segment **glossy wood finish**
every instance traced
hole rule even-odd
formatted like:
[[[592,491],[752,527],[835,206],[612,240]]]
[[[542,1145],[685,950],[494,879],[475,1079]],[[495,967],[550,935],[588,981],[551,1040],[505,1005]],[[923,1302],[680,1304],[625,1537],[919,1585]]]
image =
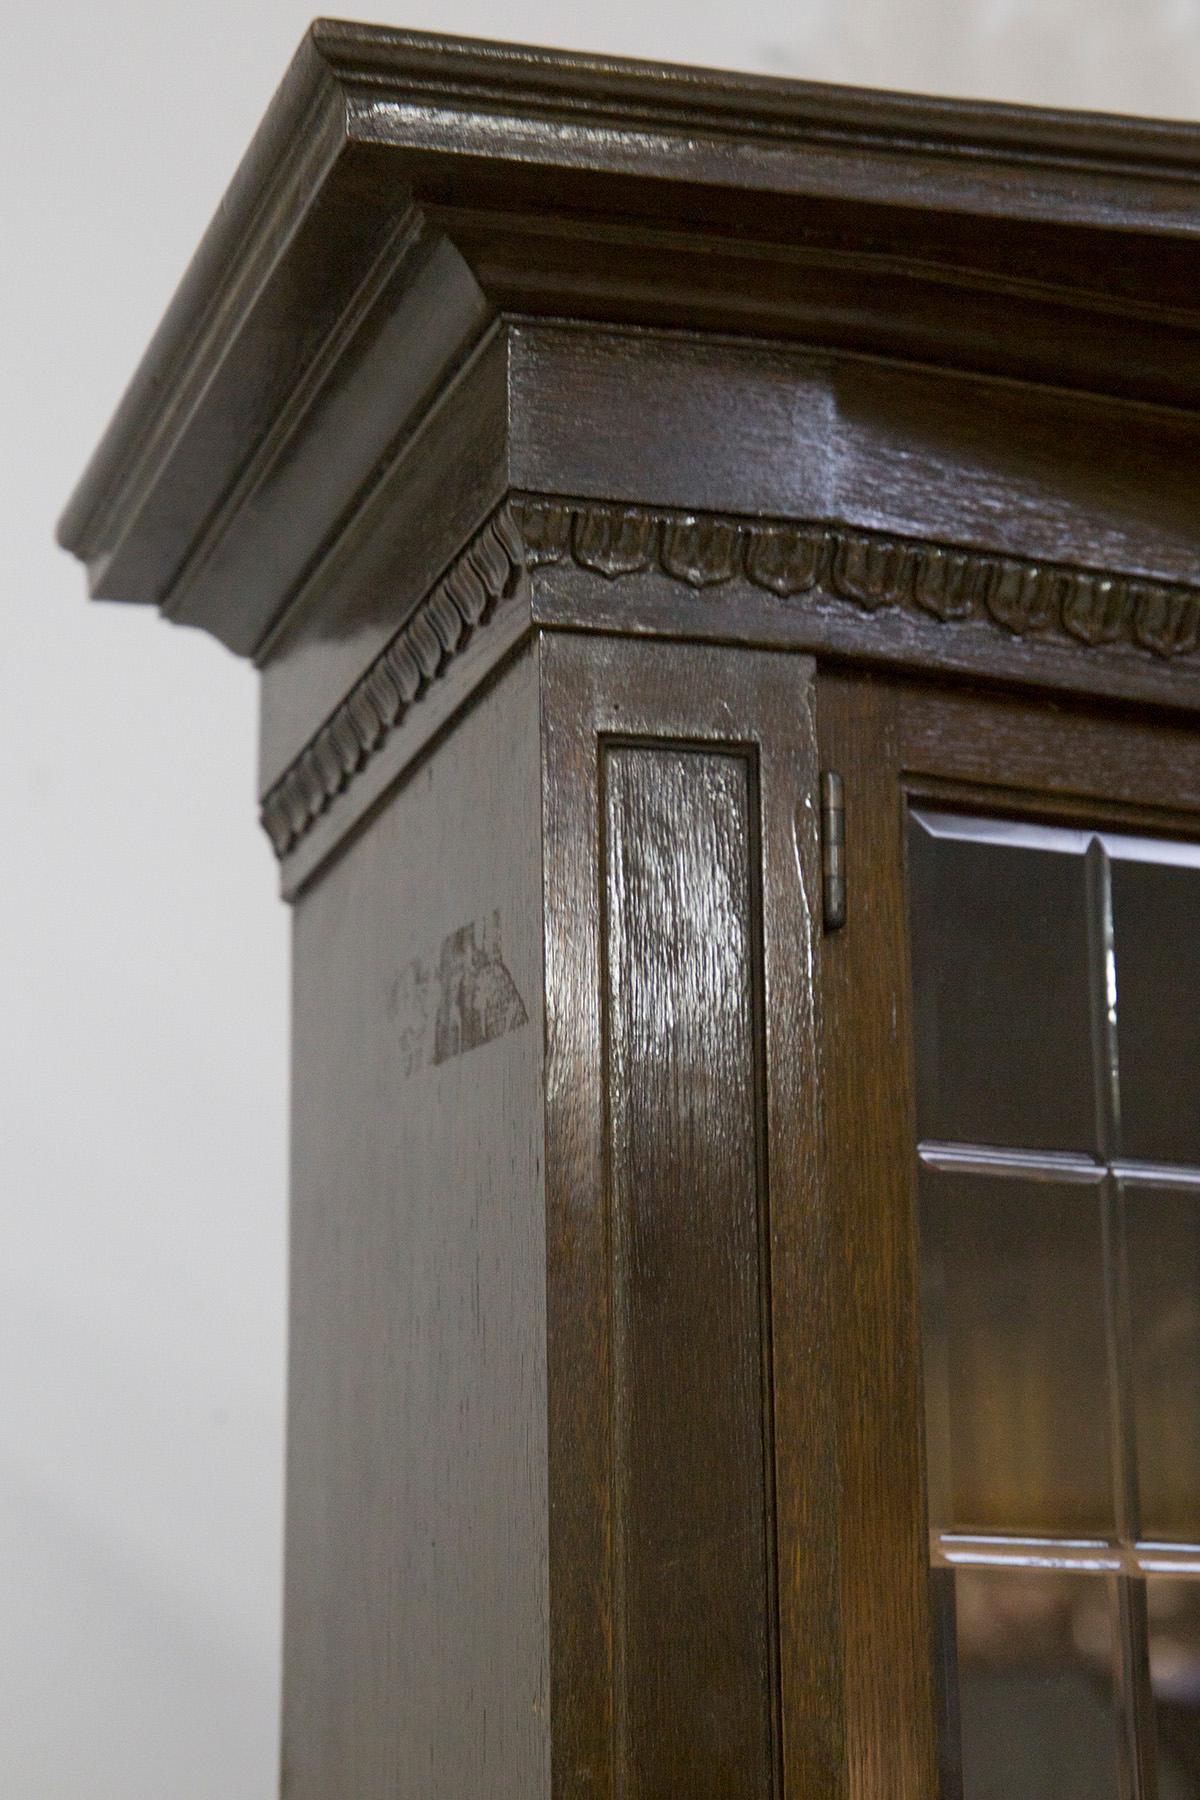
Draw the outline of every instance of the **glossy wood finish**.
[[[517,488],[699,512],[712,510],[785,519],[834,521],[895,536],[912,535],[989,550],[1189,581],[1197,569],[1197,530],[1188,500],[1190,481],[1200,461],[1200,421],[1190,414],[856,355],[670,333],[524,324],[513,329],[510,352],[512,396],[511,473]]]
[[[500,322],[447,384],[292,586],[276,572],[273,623],[254,651],[263,671],[262,790],[270,790],[475,531],[513,488],[531,496],[526,548],[532,607],[542,623],[806,650],[1189,706],[1200,703],[1200,594],[1193,580],[1200,549],[1190,497],[1200,459],[1200,429],[1192,415],[840,354],[681,335]],[[673,518],[748,545],[731,565],[680,577],[659,556],[606,559],[601,538],[632,511],[652,535]],[[819,546],[836,528],[843,548],[806,570],[780,566],[778,544],[792,528]],[[561,505],[568,519],[568,553],[553,555],[532,519]],[[319,496],[304,493],[303,516],[319,518]]]
[[[1180,1716],[1161,1752],[1174,1772],[1155,1774],[1155,1707],[1165,1663],[1149,1667],[1146,1576],[1155,1581],[1163,1548],[1137,1542],[1140,1507],[1134,1442],[1177,1440],[1173,1480],[1186,1486],[1191,1399],[1187,1384],[1146,1375],[1140,1336],[1158,1308],[1145,1286],[1148,1264],[1129,1228],[1177,1231],[1196,1192],[1189,1170],[1176,1170],[1177,1199],[1154,1187],[1164,1173],[1117,1158],[1119,1103],[1076,1108],[1081,1147],[1066,1158],[1053,1132],[1042,1150],[1027,1147],[1044,1095],[1036,1055],[1065,1083],[1068,1059],[1041,1028],[1023,1063],[1005,1076],[1003,1006],[1037,1007],[1020,985],[1038,974],[1039,933],[1061,938],[1057,954],[1081,987],[1084,1082],[1117,1083],[1110,1051],[1121,1008],[1103,993],[1103,933],[1077,908],[1027,895],[1027,924],[1002,959],[1011,997],[976,995],[991,1024],[974,1047],[942,1041],[954,1081],[963,1065],[980,1069],[979,1086],[963,1085],[956,1120],[924,1104],[925,1127],[986,1142],[990,1147],[923,1145],[930,1255],[927,1334],[931,1521],[943,1631],[951,1568],[959,1569],[958,1674],[943,1664],[942,1789],[949,1800],[1019,1776],[1028,1792],[1109,1792],[1137,1800],[1171,1791],[1190,1755],[1192,1719]],[[824,679],[818,695],[823,734],[853,705],[857,738],[869,743],[873,775],[895,824],[906,794],[930,809],[1018,822],[1033,843],[1041,820],[1058,835],[1070,827],[1081,903],[1104,911],[1098,861],[1107,853],[1114,871],[1144,838],[1200,837],[1195,733],[1139,716],[935,689]],[[913,896],[952,935],[944,954],[958,956],[961,934],[985,914],[982,870],[960,895]],[[896,850],[877,861],[864,942],[904,905],[903,856]],[[1159,980],[1189,981],[1189,926],[1157,929]],[[1006,1125],[970,1114],[995,1082],[1015,1084],[1026,1112]],[[894,1019],[910,1018],[904,950],[877,975]],[[1194,1099],[1194,1068],[1161,1071],[1177,1088],[1185,1122]],[[1126,1243],[1138,1246],[1138,1307],[1132,1313]],[[961,1438],[950,1478],[943,1433],[956,1419]],[[915,967],[927,1011],[933,975],[920,954]],[[1196,1551],[1181,1545],[1173,1566],[1196,1577]],[[1004,931],[1022,911],[1011,898],[993,914]],[[847,831],[852,894],[854,856],[873,853]],[[1024,1698],[1022,1655],[1041,1684]],[[969,980],[987,985],[986,956],[972,963]],[[832,971],[842,935],[826,944],[825,968]],[[1158,1112],[1154,1131],[1174,1131],[1174,1116]],[[938,1336],[944,1325],[960,1334],[947,1348]],[[1117,986],[1136,1007],[1137,982]],[[1187,1265],[1179,1236],[1170,1265]],[[1144,921],[1132,914],[1124,930],[1140,935]],[[1135,1432],[1133,1406],[1150,1406]],[[825,1086],[827,1118],[838,1090]],[[882,708],[885,730],[867,723]]]
[[[773,1484],[763,1396],[769,1393],[769,1357],[762,1337],[768,1302],[761,1134],[761,1005],[755,769],[740,752],[613,743],[601,749],[605,1000],[607,1063],[614,1536],[614,1612],[617,1628],[615,1751],[618,1789],[640,1797],[683,1786],[699,1795],[759,1796],[771,1791],[777,1720],[773,1675]]]
[[[323,547],[294,588],[277,589],[274,625],[256,647],[255,658],[262,672],[262,726],[259,749],[260,786],[264,792],[306,748],[317,722],[329,717],[355,680],[392,638],[504,498],[507,487],[507,333],[497,327],[442,392],[340,530]]]
[[[1200,744],[1194,722],[1185,717],[1157,719],[1137,710],[1042,701],[1011,693],[995,697],[967,689],[906,685],[899,690],[898,757],[912,792],[937,795],[948,782],[959,796],[985,791],[994,803],[1038,796],[1038,809],[1047,816],[1077,811],[1081,802],[1090,816],[1117,824],[1124,818],[1146,818],[1148,807],[1169,831],[1174,817],[1185,827],[1200,808]]]
[[[839,1713],[833,1581],[836,1551],[829,1413],[825,1225],[815,1183],[814,981],[819,898],[810,663],[800,658],[553,637],[545,642],[547,1158],[555,1793],[566,1795],[775,1794],[779,1757],[785,1793],[813,1797],[838,1792]],[[653,920],[644,913],[651,878],[660,885]]]
[[[503,314],[536,314],[815,343],[1194,409],[1200,399],[1194,222],[1200,143],[1192,128],[875,94],[320,23],[311,30],[62,525],[63,540],[87,561],[97,593],[159,604],[246,652],[260,642],[290,592],[414,429],[429,401]]]
[[[293,1292],[284,1783],[294,1800],[395,1795],[573,1800],[935,1800],[958,1800],[953,1680],[936,1684],[923,1452],[914,1090],[903,807],[909,803],[1183,833],[1200,817],[1200,236],[1200,136],[1195,129],[813,87],[321,22],[307,38],[60,528],[100,595],[153,603],[254,658],[262,674],[261,813],[296,912]],[[846,916],[822,930],[821,773],[844,784]],[[1097,1574],[1127,1645],[1134,1567]],[[1187,1736],[1189,1716],[1155,1700],[1161,1742]],[[997,1673],[963,1613],[964,1638],[984,1685]],[[1172,1224],[1183,1283],[1192,1244],[1183,1212]],[[1137,1670],[1114,1671],[1127,1724]],[[954,1583],[939,1565],[931,1592],[944,1615]]]
[[[937,1752],[931,1663],[926,1528],[921,1449],[921,1355],[917,1289],[913,1092],[897,704],[895,690],[881,682],[826,674],[818,682],[821,764],[841,772],[845,786],[848,919],[844,928],[824,939],[820,963],[823,1196],[832,1224],[835,1325],[833,1341],[838,1429],[839,1605],[843,1646],[847,1792],[864,1800],[885,1793],[906,1800],[934,1794]]]

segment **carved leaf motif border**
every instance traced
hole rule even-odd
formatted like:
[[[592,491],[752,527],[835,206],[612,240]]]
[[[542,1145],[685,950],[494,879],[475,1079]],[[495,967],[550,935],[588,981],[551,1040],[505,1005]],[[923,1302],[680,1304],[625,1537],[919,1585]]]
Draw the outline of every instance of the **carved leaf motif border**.
[[[980,620],[1017,637],[1051,639],[1087,647],[1122,646],[1166,660],[1193,655],[1200,644],[1200,590],[1076,566],[971,551],[942,544],[865,532],[828,522],[781,522],[524,496],[516,497],[492,515],[303,751],[263,798],[261,820],[279,857],[287,855],[383,744],[528,570],[565,561],[613,581],[654,570],[699,592],[741,580],[785,600],[812,593],[853,604],[868,614],[894,607],[947,626]]]
[[[362,676],[298,758],[264,796],[260,818],[278,856],[287,855],[388,738],[501,601],[511,593],[524,567],[524,548],[508,510],[502,507],[493,515]]]
[[[698,590],[741,579],[786,599],[816,590],[871,613],[895,606],[946,624],[981,618],[1015,636],[1053,636],[1090,647],[1127,644],[1166,659],[1192,654],[1200,643],[1200,593],[1192,588],[1079,567],[977,552],[940,544],[859,531],[829,523],[785,523],[528,498],[516,505],[530,567],[567,560],[610,579],[655,569]]]

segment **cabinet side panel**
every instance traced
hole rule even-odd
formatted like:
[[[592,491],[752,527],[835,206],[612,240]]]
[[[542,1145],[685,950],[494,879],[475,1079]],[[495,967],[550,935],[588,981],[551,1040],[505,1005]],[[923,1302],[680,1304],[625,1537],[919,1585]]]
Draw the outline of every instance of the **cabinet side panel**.
[[[750,755],[611,745],[602,751],[604,854],[604,1005],[608,1076],[614,1521],[616,1789],[631,1799],[666,1794],[761,1800],[772,1788],[768,1445],[764,1441],[761,1059],[758,1044],[759,935],[754,765]]]
[[[302,899],[295,921],[293,1195],[283,1789],[289,1800],[532,1800],[548,1792],[546,1387],[543,1163],[542,890],[536,647],[511,666]]]

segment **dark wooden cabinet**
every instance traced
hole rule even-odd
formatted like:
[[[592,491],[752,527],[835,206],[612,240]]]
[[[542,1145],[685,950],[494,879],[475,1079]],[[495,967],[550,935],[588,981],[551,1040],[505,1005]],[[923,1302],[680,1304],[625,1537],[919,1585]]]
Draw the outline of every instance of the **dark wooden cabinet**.
[[[283,1782],[288,1799],[557,1800],[1180,1800],[1200,1794],[1200,538],[1200,135],[1189,128],[871,94],[319,24],[304,44],[61,526],[100,596],[155,604],[254,659],[262,672],[261,809],[295,913],[292,1269]]]

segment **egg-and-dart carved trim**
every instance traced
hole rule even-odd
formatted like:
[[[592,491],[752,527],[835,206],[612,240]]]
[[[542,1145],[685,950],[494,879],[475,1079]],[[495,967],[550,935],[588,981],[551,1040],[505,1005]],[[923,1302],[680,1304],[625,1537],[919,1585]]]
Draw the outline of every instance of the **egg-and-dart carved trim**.
[[[741,579],[785,599],[815,590],[871,613],[897,607],[945,625],[979,618],[1016,637],[1051,636],[1091,647],[1125,644],[1165,659],[1193,654],[1200,643],[1200,592],[1191,587],[1070,565],[967,550],[950,545],[867,532],[826,522],[777,522],[528,497],[514,506],[531,567],[567,560],[610,580],[655,569],[698,591]]]
[[[476,534],[452,566],[359,679],[305,749],[263,797],[260,818],[278,856],[286,856],[369,761],[500,602],[512,592],[525,564],[522,541],[506,508],[500,508]]]
[[[262,801],[262,822],[278,855],[285,857],[374,755],[526,570],[566,561],[611,581],[655,570],[697,592],[741,580],[786,600],[814,592],[853,604],[868,615],[892,607],[945,625],[980,620],[1014,637],[1053,639],[1086,647],[1123,646],[1166,660],[1192,655],[1200,644],[1200,592],[1191,587],[1095,569],[982,552],[819,522],[770,521],[522,495],[494,513]]]

